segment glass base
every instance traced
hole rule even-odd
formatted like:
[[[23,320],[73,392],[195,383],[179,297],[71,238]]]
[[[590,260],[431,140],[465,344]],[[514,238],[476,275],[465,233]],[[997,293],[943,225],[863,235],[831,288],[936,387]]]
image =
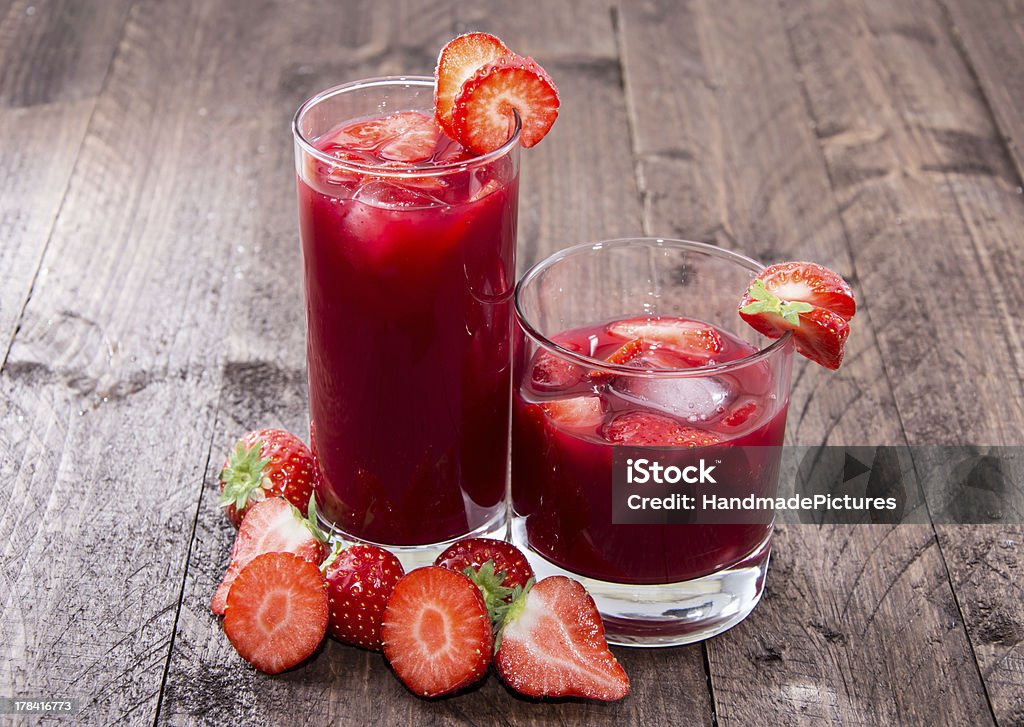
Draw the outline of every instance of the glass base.
[[[488,521],[474,530],[442,542],[418,545],[395,545],[375,542],[354,536],[335,527],[318,515],[318,519],[322,530],[327,533],[330,543],[341,541],[372,544],[390,551],[398,558],[406,572],[423,566],[432,565],[438,555],[453,543],[464,538],[477,537],[506,540],[508,536],[508,523],[505,509],[500,510]]]
[[[619,584],[586,577],[559,567],[528,547],[524,518],[512,518],[512,542],[527,554],[538,580],[553,575],[563,575],[581,582],[593,597],[604,621],[607,641],[611,644],[636,647],[659,647],[680,645],[701,641],[723,632],[739,623],[749,615],[761,598],[770,556],[770,535],[743,560],[717,573],[691,580],[673,583],[646,585]]]

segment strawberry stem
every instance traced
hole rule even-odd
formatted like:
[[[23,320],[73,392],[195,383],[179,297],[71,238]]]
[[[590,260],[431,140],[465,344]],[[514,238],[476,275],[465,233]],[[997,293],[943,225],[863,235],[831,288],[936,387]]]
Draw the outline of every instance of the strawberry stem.
[[[778,315],[791,325],[796,326],[800,323],[799,314],[812,311],[814,307],[810,304],[803,301],[785,301],[766,288],[761,280],[755,279],[747,291],[754,302],[740,308],[740,313],[751,314],[767,313]]]
[[[263,499],[264,488],[270,488],[270,482],[265,480],[263,473],[271,459],[259,457],[264,442],[259,441],[247,448],[241,440],[232,452],[226,465],[220,474],[220,480],[225,483],[218,502],[221,507],[233,505],[238,509],[246,507],[251,501],[255,502]]]

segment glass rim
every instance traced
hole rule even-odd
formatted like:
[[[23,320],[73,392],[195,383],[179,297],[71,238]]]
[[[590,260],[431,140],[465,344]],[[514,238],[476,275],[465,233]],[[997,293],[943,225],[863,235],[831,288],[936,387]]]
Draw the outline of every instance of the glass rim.
[[[506,142],[493,151],[459,162],[454,162],[426,167],[390,168],[338,159],[318,149],[313,142],[300,130],[300,123],[306,113],[322,102],[342,94],[362,89],[386,86],[401,86],[434,87],[435,83],[433,76],[403,75],[393,75],[368,78],[339,84],[320,91],[303,102],[294,114],[291,126],[294,139],[304,152],[334,167],[385,178],[418,178],[440,176],[465,171],[487,164],[506,155],[519,145],[522,123],[519,114],[513,109],[515,124],[512,134]]]
[[[628,237],[579,244],[562,249],[533,265],[517,283],[514,295],[514,309],[516,321],[527,335],[547,351],[583,367],[613,374],[647,378],[671,377],[676,378],[693,378],[735,370],[767,358],[789,345],[793,333],[788,331],[746,357],[721,363],[688,368],[670,368],[644,369],[609,362],[569,350],[539,331],[523,310],[522,296],[525,289],[544,272],[560,262],[583,253],[609,248],[622,248],[638,245],[689,250],[733,261],[756,275],[767,267],[748,256],[707,243],[660,237]]]

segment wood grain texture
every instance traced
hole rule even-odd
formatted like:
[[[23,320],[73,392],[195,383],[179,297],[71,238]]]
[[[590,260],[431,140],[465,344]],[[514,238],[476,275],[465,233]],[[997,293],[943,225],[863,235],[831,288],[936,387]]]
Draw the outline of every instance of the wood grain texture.
[[[973,443],[1021,445],[1024,422],[1024,351],[1016,312],[1023,304],[1024,199],[1018,191],[1019,175],[994,124],[990,104],[955,44],[943,9],[933,2],[798,5],[782,2],[790,35],[844,222],[849,234],[863,289],[875,304],[879,343],[909,444]],[[1017,527],[937,526],[935,530],[995,718],[1002,724],[1019,724],[1022,714],[1020,625],[1024,620],[1017,582],[1024,566]],[[937,281],[953,281],[942,287],[942,306],[931,305],[927,296],[908,295],[906,291],[935,290]],[[942,310],[978,310],[953,325]]]
[[[699,722],[711,722],[706,680],[699,647],[671,652],[621,650],[617,653],[634,680],[634,696],[618,705],[573,702],[534,704],[516,697],[491,674],[480,687],[458,697],[429,702],[413,697],[391,674],[383,657],[328,641],[309,663],[277,679],[256,673],[237,656],[208,610],[209,598],[226,565],[233,531],[215,506],[216,472],[233,436],[256,426],[283,425],[301,433],[307,427],[301,262],[298,253],[290,143],[283,134],[292,109],[313,92],[344,80],[390,72],[431,72],[437,50],[457,31],[474,28],[492,31],[537,57],[559,80],[565,110],[549,140],[524,155],[520,239],[521,267],[575,240],[571,235],[627,234],[640,218],[640,203],[635,188],[623,190],[622,179],[633,179],[625,111],[610,12],[557,13],[543,31],[530,33],[520,17],[532,15],[519,4],[478,17],[438,2],[415,16],[416,36],[409,35],[405,4],[378,3],[370,13],[344,24],[350,34],[340,41],[331,35],[337,10],[327,6],[269,12],[260,48],[268,66],[292,70],[262,90],[266,104],[250,122],[259,129],[277,126],[280,139],[267,141],[266,162],[242,175],[262,180],[253,193],[267,228],[235,241],[248,253],[257,249],[279,261],[276,274],[268,278],[242,270],[244,285],[227,305],[230,311],[215,443],[208,467],[158,722],[169,724],[212,724],[235,719],[253,723],[422,724],[637,724],[669,721],[681,710]],[[228,78],[245,70],[229,65],[220,70]],[[236,20],[224,28],[246,39]],[[595,161],[595,146],[606,153]],[[576,36],[578,45],[559,40]]]
[[[901,424],[876,337],[880,319],[872,297],[860,286],[862,266],[851,242],[807,108],[783,19],[776,7],[738,2],[622,3],[624,54],[649,231],[708,240],[767,260],[810,259],[829,265],[855,282],[861,303],[843,370],[833,375],[802,360],[794,373],[787,440],[796,444],[904,443]],[[784,723],[921,724],[930,721],[983,724],[992,720],[934,534],[929,526],[871,527],[787,525],[778,529],[765,598],[749,620],[707,644],[718,721],[722,724]],[[950,685],[936,694],[933,684]]]
[[[222,21],[210,6],[158,2],[135,5],[127,20],[110,75],[99,96],[37,280],[1,376],[4,486],[0,492],[0,564],[14,592],[4,595],[4,629],[19,636],[5,645],[0,683],[5,694],[43,693],[78,698],[84,723],[152,722],[160,693],[219,393],[227,310],[222,306],[244,282],[233,269],[249,261],[233,253],[236,238],[249,236],[261,223],[261,210],[238,213],[238,199],[246,203],[251,182],[239,173],[245,160],[260,157],[261,128],[247,128],[253,106],[260,105],[258,57],[249,59],[253,75],[227,79],[220,75]]]
[[[98,94],[113,57],[129,1],[117,0],[108,3],[60,2],[43,3],[13,2],[0,11],[0,192],[0,278],[0,363],[4,360],[34,280],[58,210],[63,199]]]
[[[974,74],[994,117],[1008,152],[1014,160],[1019,180],[1024,177],[1024,108],[1020,105],[1024,94],[1024,5],[1018,0],[941,0],[953,23],[954,39],[958,40],[968,65]]]
[[[487,29],[545,64],[561,87],[563,112],[550,137],[523,155],[519,269],[571,243],[639,232],[708,240],[770,261],[801,256],[825,262],[853,280],[862,304],[844,370],[833,376],[804,363],[795,370],[788,440],[796,444],[1024,444],[1024,350],[1016,313],[1024,307],[1024,197],[1021,193],[1022,8],[1018,0],[751,2],[594,0],[459,3],[452,0],[360,2],[253,0],[243,10],[228,0],[0,0],[0,428],[0,695],[48,694],[80,699],[79,724],[761,724],[1024,724],[1024,531],[1020,526],[780,527],[764,602],[744,624],[699,648],[615,651],[633,678],[632,697],[616,705],[521,700],[490,675],[477,690],[430,703],[411,696],[390,673],[383,657],[328,641],[308,663],[277,678],[257,674],[240,660],[207,608],[235,534],[215,507],[216,472],[233,437],[257,425],[306,430],[305,335],[289,121],[295,107],[315,90],[373,74],[431,73],[438,48],[458,31]]]

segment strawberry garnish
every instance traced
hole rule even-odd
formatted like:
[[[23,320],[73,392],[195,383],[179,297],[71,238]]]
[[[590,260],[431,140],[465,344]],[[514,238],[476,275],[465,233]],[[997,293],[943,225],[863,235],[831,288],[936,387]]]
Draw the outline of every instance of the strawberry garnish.
[[[294,554],[318,566],[328,553],[326,538],[317,525],[314,500],[311,495],[308,514],[305,519],[298,510],[286,500],[280,497],[273,497],[257,503],[249,509],[237,533],[228,568],[212,599],[211,610],[214,614],[224,615],[231,586],[243,568],[256,557],[269,552],[286,552]]]
[[[695,321],[677,318],[658,316],[617,321],[608,326],[608,332],[615,336],[626,339],[643,339],[651,345],[652,350],[667,349],[674,355],[663,359],[667,362],[673,362],[677,358],[689,366],[699,366],[714,363],[714,357],[723,350],[723,344],[720,336],[712,326]]]
[[[794,262],[770,266],[760,273],[752,282],[740,304],[739,313],[744,320],[761,333],[770,338],[779,338],[787,332],[792,331],[798,353],[833,371],[840,366],[844,353],[845,342],[849,335],[848,320],[854,316],[856,307],[852,289],[839,275],[815,263]]]
[[[435,566],[428,566],[414,570],[401,579],[395,587],[385,610],[382,629],[383,651],[396,674],[409,689],[419,696],[433,697],[454,692],[477,681],[484,673],[490,660],[493,646],[492,628],[483,599],[476,585],[462,573]]]
[[[612,443],[630,446],[651,446],[694,447],[707,446],[719,443],[722,439],[716,434],[685,425],[669,417],[645,411],[633,411],[616,417],[604,429],[604,437]]]
[[[605,359],[608,362],[617,365],[627,365],[637,360],[644,352],[647,347],[643,339],[637,338],[628,342],[617,349]]]
[[[587,428],[597,426],[603,419],[603,410],[601,397],[592,395],[584,395],[571,398],[548,401],[540,405],[549,418],[559,426],[575,428]]]
[[[523,553],[513,545],[505,541],[485,538],[468,538],[457,541],[440,554],[434,564],[438,566],[461,572],[470,578],[480,590],[492,622],[496,624],[500,621],[508,604],[517,593],[515,589],[523,589],[533,577],[533,570]]]
[[[515,129],[515,112],[521,120],[520,143],[525,147],[533,147],[548,131],[558,116],[559,100],[557,89],[548,75],[533,59],[510,53],[484,65],[464,82],[454,101],[452,116],[452,129],[455,139],[472,151],[481,154],[496,150],[509,139]]]
[[[552,576],[537,583],[520,595],[508,610],[501,632],[500,641],[494,660],[497,671],[510,687],[523,694],[534,697],[580,697],[610,701],[621,699],[629,693],[629,678],[608,648],[602,621],[593,599],[577,581],[561,576]]]
[[[335,552],[324,565],[329,601],[329,633],[340,641],[372,650],[381,650],[381,625],[386,604],[395,586],[404,574],[404,569],[395,555],[377,546],[358,543]]]
[[[250,432],[242,437],[224,463],[219,476],[221,493],[219,502],[231,522],[238,528],[250,505],[275,495],[282,495],[296,507],[305,508],[312,494],[316,470],[311,453],[304,443],[293,434],[279,429],[266,429]]]
[[[474,32],[458,36],[448,43],[440,52],[435,73],[435,117],[437,122],[449,137],[456,138],[452,126],[452,111],[455,100],[465,82],[482,66],[511,52],[503,42],[491,34],[480,32]]]
[[[333,133],[329,139],[320,142],[320,147],[329,154],[363,152],[387,160],[409,163],[424,161],[430,158],[436,149],[441,132],[433,117],[416,111],[401,111],[387,115],[352,123]]]
[[[855,316],[856,304],[853,291],[849,285],[840,275],[821,265],[809,262],[787,262],[769,266],[756,277],[765,287],[783,301],[801,301],[816,307],[828,309],[847,320]]]
[[[226,635],[241,656],[260,671],[275,674],[299,664],[313,653],[324,637],[328,620],[328,600],[324,579],[317,566],[291,553],[272,552],[257,556],[240,571],[228,595],[224,627]]]

